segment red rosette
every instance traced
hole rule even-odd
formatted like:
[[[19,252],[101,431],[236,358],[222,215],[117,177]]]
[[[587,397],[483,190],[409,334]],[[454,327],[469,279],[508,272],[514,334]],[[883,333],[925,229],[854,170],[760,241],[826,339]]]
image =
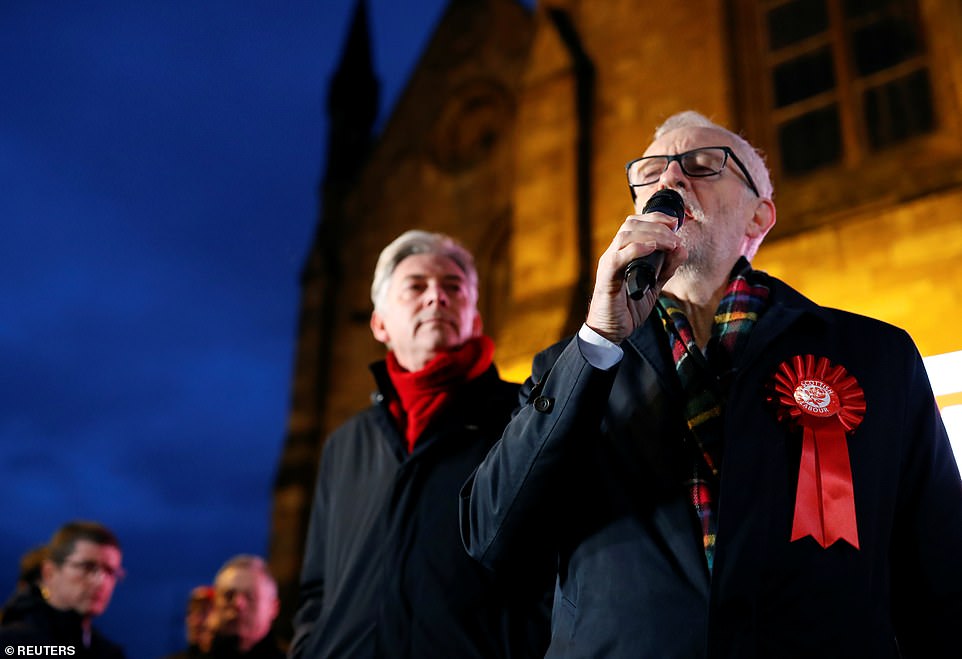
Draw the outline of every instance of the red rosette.
[[[841,539],[859,549],[852,476],[847,444],[847,434],[855,430],[864,417],[866,407],[864,393],[856,380],[842,366],[834,365],[826,358],[800,354],[781,364],[774,375],[772,386],[774,392],[768,399],[776,405],[778,419],[804,431],[791,541],[811,535],[824,549]]]

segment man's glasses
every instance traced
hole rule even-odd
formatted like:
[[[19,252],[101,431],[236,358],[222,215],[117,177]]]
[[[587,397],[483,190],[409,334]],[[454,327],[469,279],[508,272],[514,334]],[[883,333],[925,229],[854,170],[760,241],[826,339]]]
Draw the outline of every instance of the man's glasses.
[[[743,175],[748,185],[756,196],[760,197],[759,191],[747,169],[730,147],[724,146],[697,148],[680,154],[641,157],[626,164],[627,179],[634,198],[636,188],[656,183],[672,162],[677,161],[686,176],[698,178],[719,175],[724,169],[730,157]]]
[[[96,561],[89,560],[87,561],[64,561],[63,565],[80,571],[86,577],[92,577],[102,573],[107,577],[116,581],[122,580],[126,574],[122,567],[115,568],[109,565],[102,564]]]

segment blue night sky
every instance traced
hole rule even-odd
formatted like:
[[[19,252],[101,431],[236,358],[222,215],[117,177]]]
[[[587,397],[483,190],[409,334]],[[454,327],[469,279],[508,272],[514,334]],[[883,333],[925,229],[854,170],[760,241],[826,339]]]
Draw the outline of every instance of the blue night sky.
[[[0,216],[3,228],[0,244],[0,443],[0,598],[12,591],[21,552],[46,541],[57,526],[75,517],[101,521],[119,533],[128,574],[97,626],[125,646],[131,659],[152,659],[183,645],[182,611],[190,587],[210,580],[220,564],[235,552],[267,553],[271,487],[286,428],[299,296],[298,276],[314,231],[326,138],[325,94],[345,38],[354,0],[229,1],[225,0],[108,0],[96,2],[8,0],[0,4]],[[447,2],[368,0],[375,66],[382,81],[381,121],[393,104]]]
[[[120,536],[128,574],[98,626],[127,649],[129,659],[156,659],[183,646],[183,607],[190,587],[210,581],[221,563],[236,552],[267,553],[271,488],[286,429],[300,292],[298,278],[315,226],[326,139],[325,94],[346,36],[354,0],[1,0],[0,5],[0,502],[0,600],[13,590],[19,557],[71,518],[98,519]],[[384,121],[448,0],[367,0]]]

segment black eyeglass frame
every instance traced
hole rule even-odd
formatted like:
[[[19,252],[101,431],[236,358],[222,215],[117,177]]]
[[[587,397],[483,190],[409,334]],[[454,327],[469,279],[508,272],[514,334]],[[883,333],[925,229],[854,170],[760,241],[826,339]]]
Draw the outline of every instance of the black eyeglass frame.
[[[68,559],[59,564],[65,567],[70,567],[80,570],[85,577],[92,577],[102,572],[105,576],[117,582],[122,581],[127,574],[123,567],[114,568],[111,566],[103,564],[93,560],[72,560]]]
[[[636,197],[635,189],[656,183],[657,179],[648,183],[632,184],[630,178],[630,168],[636,163],[642,160],[660,158],[666,158],[664,173],[673,161],[677,161],[687,177],[700,178],[720,175],[725,168],[729,157],[733,160],[745,178],[745,181],[757,197],[761,197],[755,182],[745,166],[731,148],[726,146],[708,146],[694,149],[676,155],[661,155],[645,156],[632,160],[625,165],[626,174],[633,201]],[[685,167],[683,159],[687,156],[706,149],[719,149],[725,153],[725,159],[718,171],[707,174],[692,174]]]

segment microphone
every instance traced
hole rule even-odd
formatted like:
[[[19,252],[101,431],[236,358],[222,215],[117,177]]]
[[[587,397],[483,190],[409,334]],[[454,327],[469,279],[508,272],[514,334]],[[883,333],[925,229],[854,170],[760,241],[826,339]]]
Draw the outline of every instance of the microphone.
[[[625,277],[628,295],[635,300],[641,299],[655,283],[662,267],[665,255],[663,251],[656,251],[648,255],[631,261],[626,268]],[[677,222],[674,232],[682,226],[684,215],[684,202],[679,193],[672,189],[666,188],[654,193],[644,206],[642,213],[658,212],[676,218]]]

